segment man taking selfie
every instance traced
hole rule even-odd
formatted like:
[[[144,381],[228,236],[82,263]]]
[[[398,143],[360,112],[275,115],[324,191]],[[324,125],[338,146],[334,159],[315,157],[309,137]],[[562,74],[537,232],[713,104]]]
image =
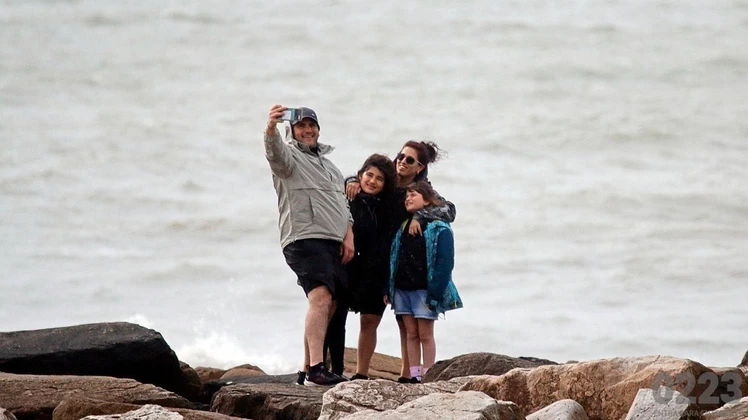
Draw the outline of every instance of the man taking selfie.
[[[273,182],[278,198],[280,237],[285,259],[298,278],[297,282],[305,292],[308,302],[304,334],[304,385],[333,385],[347,379],[328,371],[323,360],[323,345],[330,316],[334,313],[337,294],[342,291],[346,283],[346,271],[343,265],[352,259],[354,252],[352,221],[345,194],[343,175],[326,156],[335,148],[318,142],[320,127],[316,113],[311,108],[299,108],[291,109],[277,104],[270,109],[264,136],[265,151],[272,173]],[[289,120],[290,126],[284,142],[276,125],[284,120]]]

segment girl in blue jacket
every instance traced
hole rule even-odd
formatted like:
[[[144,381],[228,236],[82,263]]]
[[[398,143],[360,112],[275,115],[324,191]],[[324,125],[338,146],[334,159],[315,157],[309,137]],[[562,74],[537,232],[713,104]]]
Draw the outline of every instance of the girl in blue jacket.
[[[401,315],[406,328],[408,357],[411,377],[420,381],[422,377],[435,362],[436,346],[433,332],[434,322],[440,313],[463,307],[462,302],[452,280],[452,272],[454,265],[454,242],[453,233],[449,224],[438,220],[428,222],[423,229],[423,235],[410,235],[405,232],[411,222],[407,219],[397,232],[393,241],[390,256],[389,294],[385,298],[386,303],[391,303],[396,315]],[[438,206],[442,205],[437,195],[427,182],[419,181],[408,186],[405,201],[406,210],[412,214],[431,205]]]

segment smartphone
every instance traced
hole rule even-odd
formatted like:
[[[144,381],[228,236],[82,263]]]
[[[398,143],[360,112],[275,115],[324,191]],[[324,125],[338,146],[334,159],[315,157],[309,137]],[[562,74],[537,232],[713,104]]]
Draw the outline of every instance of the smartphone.
[[[283,112],[283,114],[280,118],[281,121],[293,121],[297,120],[301,113],[301,110],[297,108],[288,108],[287,110]]]

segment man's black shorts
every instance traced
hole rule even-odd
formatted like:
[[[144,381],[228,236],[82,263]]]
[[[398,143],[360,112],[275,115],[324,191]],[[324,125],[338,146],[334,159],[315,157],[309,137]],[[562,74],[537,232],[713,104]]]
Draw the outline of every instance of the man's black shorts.
[[[304,239],[290,243],[282,250],[287,263],[298,277],[297,283],[301,286],[307,296],[315,287],[326,286],[329,290],[334,300],[337,298],[337,293],[343,290],[347,285],[347,273],[341,261],[340,249],[341,243],[333,240],[319,239]]]

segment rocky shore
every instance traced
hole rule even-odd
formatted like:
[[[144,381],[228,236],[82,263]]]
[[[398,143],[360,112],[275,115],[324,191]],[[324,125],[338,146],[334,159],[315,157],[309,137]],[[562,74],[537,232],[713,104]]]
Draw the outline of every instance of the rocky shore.
[[[373,380],[345,382],[334,387],[307,387],[293,384],[297,374],[269,375],[250,363],[226,370],[207,367],[191,367],[181,361],[158,332],[131,323],[102,323],[38,330],[0,333],[0,420],[53,419],[57,420],[98,419],[298,419],[346,420],[377,419],[620,420],[648,419],[667,420],[748,420],[748,351],[738,367],[707,367],[696,361],[660,355],[560,363],[532,357],[512,357],[494,353],[471,353],[440,361],[425,375],[423,384],[400,384],[395,381],[399,373],[400,359],[376,353],[370,372]],[[347,374],[355,364],[355,349],[346,349]]]

